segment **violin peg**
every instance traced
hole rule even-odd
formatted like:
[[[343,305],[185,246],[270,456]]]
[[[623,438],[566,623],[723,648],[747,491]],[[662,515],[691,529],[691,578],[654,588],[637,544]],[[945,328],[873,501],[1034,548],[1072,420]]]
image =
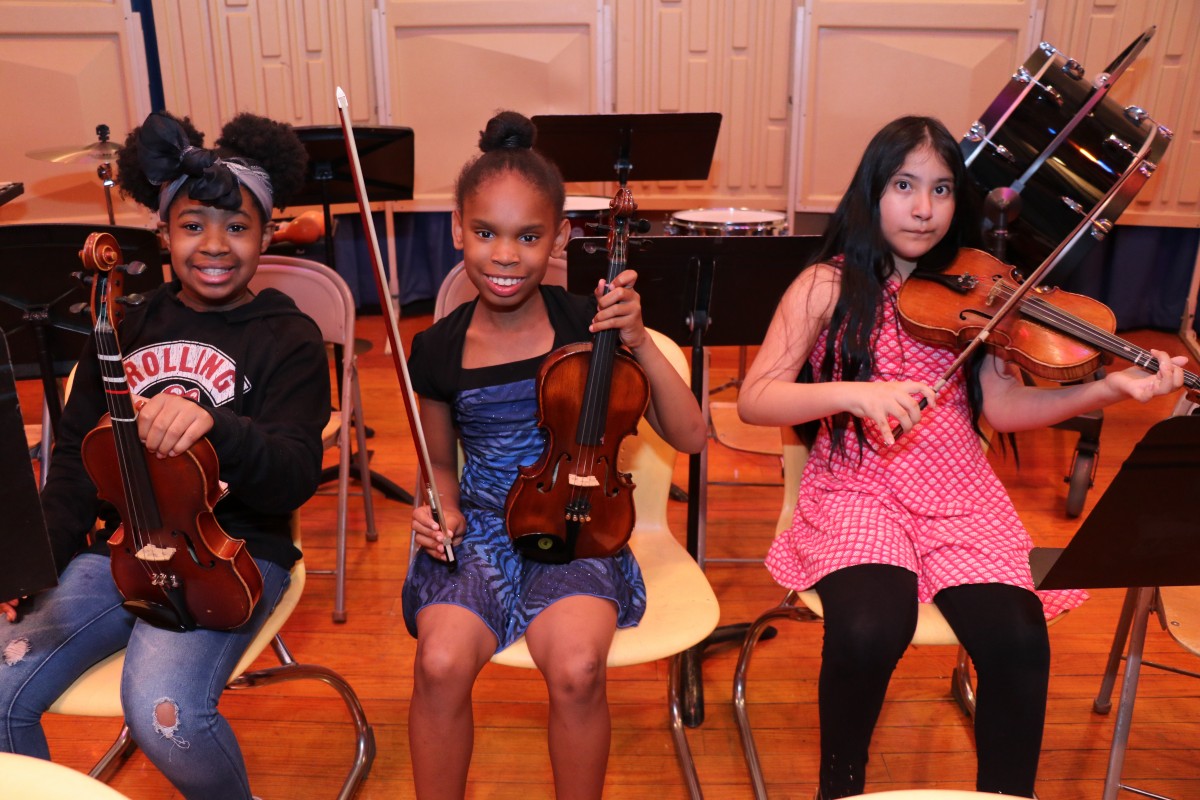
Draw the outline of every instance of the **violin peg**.
[[[147,269],[145,262],[133,261],[118,268],[130,275],[139,275]]]
[[[71,305],[69,309],[72,314],[78,314],[83,312],[89,309],[89,304],[84,302],[79,302]]]
[[[130,306],[136,306],[141,304],[146,298],[140,293],[131,293],[117,298],[117,302],[123,305]]]
[[[92,274],[82,271],[75,271],[71,273],[74,278],[86,285],[90,285],[93,281]]]

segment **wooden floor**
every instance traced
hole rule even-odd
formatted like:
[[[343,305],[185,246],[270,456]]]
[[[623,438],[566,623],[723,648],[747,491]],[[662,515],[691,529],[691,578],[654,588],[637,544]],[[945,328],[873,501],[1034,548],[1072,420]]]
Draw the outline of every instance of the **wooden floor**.
[[[311,575],[302,603],[283,630],[298,660],[326,665],[344,675],[358,692],[376,735],[378,753],[361,799],[412,797],[406,723],[414,643],[402,624],[400,594],[407,559],[410,508],[375,493],[380,539],[364,542],[362,504],[352,497],[348,622],[331,622],[333,579]],[[240,737],[255,793],[268,800],[334,797],[353,752],[350,728],[340,700],[320,687],[294,682],[226,696],[221,705]],[[1092,800],[1101,794],[1114,719],[1091,712],[1123,593],[1104,589],[1051,630],[1054,658],[1045,743],[1038,787],[1042,800]],[[972,788],[974,755],[971,727],[949,697],[949,680],[954,654],[948,647],[910,648],[893,680],[873,744],[868,790],[922,787]],[[772,798],[811,798],[817,769],[816,692],[821,626],[785,622],[777,639],[759,646],[748,686],[751,713]],[[545,739],[545,691],[538,674],[488,665],[475,690],[477,731],[469,797],[529,799],[553,796]],[[666,662],[613,670],[608,678],[613,734],[606,797],[664,800],[686,797],[666,725]],[[1200,798],[1200,682],[1151,669],[1143,676],[1125,777],[1136,785],[1178,798]],[[708,557],[761,559],[771,538],[782,494],[778,458],[736,451],[714,441],[709,445]],[[1061,547],[1080,525],[1064,516],[1067,471],[1077,435],[1061,431],[1039,431],[1019,436],[1020,470],[1010,457],[995,462],[1037,544]],[[731,685],[737,650],[726,647],[704,662],[705,721],[689,735],[705,794],[709,798],[751,797],[732,710]],[[367,422],[373,429],[374,470],[407,488],[414,484],[415,466],[390,357],[384,353],[381,320],[364,318],[358,334],[376,345],[361,358]],[[747,622],[780,601],[783,594],[759,564],[712,564],[707,574],[721,602],[723,623]],[[1173,397],[1142,406],[1128,404],[1106,411],[1096,485],[1087,497],[1086,515],[1144,430],[1170,412]],[[54,717],[46,721],[55,760],[85,770],[100,756],[118,729],[118,721]],[[303,510],[304,538],[310,569],[333,564],[334,497],[317,496]],[[139,753],[114,778],[111,785],[132,798],[171,798],[179,796]],[[1147,656],[1183,667],[1200,665],[1154,625],[1148,637]],[[720,385],[736,372],[737,349],[715,350],[711,385]],[[1136,332],[1129,338],[1183,352],[1173,335]],[[672,502],[674,530],[683,537],[686,506]],[[414,316],[403,321],[406,340],[430,320]],[[1148,498],[1148,502],[1194,502],[1194,497]],[[686,486],[686,460],[680,459],[676,482]],[[25,398],[27,417],[37,409]],[[733,400],[732,389],[715,399]]]

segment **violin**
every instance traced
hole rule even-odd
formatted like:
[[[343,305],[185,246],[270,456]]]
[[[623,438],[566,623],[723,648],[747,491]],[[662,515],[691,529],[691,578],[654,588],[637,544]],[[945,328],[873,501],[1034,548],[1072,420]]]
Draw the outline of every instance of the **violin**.
[[[548,563],[566,563],[573,559],[612,556],[628,543],[635,521],[632,476],[618,469],[618,454],[623,438],[634,433],[649,404],[649,384],[643,369],[629,352],[617,349],[620,332],[608,328],[596,334],[592,342],[569,344],[547,355],[537,377],[538,423],[546,432],[547,447],[537,464],[522,467],[506,499],[505,522],[514,547],[527,558]],[[625,269],[630,220],[636,208],[631,191],[622,186],[611,201],[608,237],[609,261],[606,284],[610,284]]]
[[[109,233],[91,233],[79,257],[92,274],[91,307],[97,351],[109,412],[81,443],[81,456],[101,498],[115,505],[123,522],[109,540],[113,579],[125,599],[124,607],[149,623],[172,630],[187,631],[198,627],[220,630],[233,629],[247,622],[262,593],[262,575],[242,540],[228,536],[216,520],[212,510],[222,495],[217,456],[208,439],[198,440],[185,454],[164,459],[148,458],[137,428],[137,417],[116,333],[125,305],[140,302],[140,296],[122,297],[123,273],[138,274],[145,266],[137,262],[125,265],[116,239]]]
[[[1115,335],[1116,319],[1110,308],[1094,299],[1055,288],[1040,286],[1030,288],[1009,314],[992,328],[985,344],[999,355],[1016,363],[1036,376],[1059,382],[1079,380],[1097,371],[1107,355],[1122,357],[1153,373],[1160,365],[1150,352]],[[1016,291],[1020,282],[1013,268],[980,250],[962,249],[953,263],[943,273],[914,273],[902,285],[897,303],[901,323],[910,334],[926,342],[959,348],[976,337],[996,312]],[[1185,386],[1193,393],[1200,389],[1200,376],[1184,371]]]

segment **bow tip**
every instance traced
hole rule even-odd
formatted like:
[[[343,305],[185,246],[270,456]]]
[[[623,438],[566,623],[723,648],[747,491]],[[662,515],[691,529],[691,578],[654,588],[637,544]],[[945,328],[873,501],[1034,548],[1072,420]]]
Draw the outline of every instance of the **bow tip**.
[[[336,89],[336,97],[339,108],[348,108],[348,99],[342,88],[339,85]]]

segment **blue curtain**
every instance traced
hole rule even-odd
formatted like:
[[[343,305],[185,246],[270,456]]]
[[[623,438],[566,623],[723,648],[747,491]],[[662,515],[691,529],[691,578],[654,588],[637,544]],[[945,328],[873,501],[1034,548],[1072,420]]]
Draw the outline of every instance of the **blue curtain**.
[[[1166,330],[1178,330],[1185,309],[1187,296],[1200,242],[1200,229],[1128,226],[1117,226],[1105,240],[1096,244],[1069,275],[1056,279],[1053,273],[1048,283],[1100,300],[1114,310],[1120,330],[1145,327]]]
[[[395,214],[395,231],[398,268],[399,298],[401,306],[416,302],[433,300],[444,277],[461,259],[461,252],[453,247],[450,228],[451,216],[449,212],[412,212]],[[367,239],[358,214],[337,216],[334,247],[337,272],[346,280],[360,310],[378,310],[379,302]],[[386,239],[386,223],[384,212],[374,212],[373,220],[386,268],[389,257]]]

